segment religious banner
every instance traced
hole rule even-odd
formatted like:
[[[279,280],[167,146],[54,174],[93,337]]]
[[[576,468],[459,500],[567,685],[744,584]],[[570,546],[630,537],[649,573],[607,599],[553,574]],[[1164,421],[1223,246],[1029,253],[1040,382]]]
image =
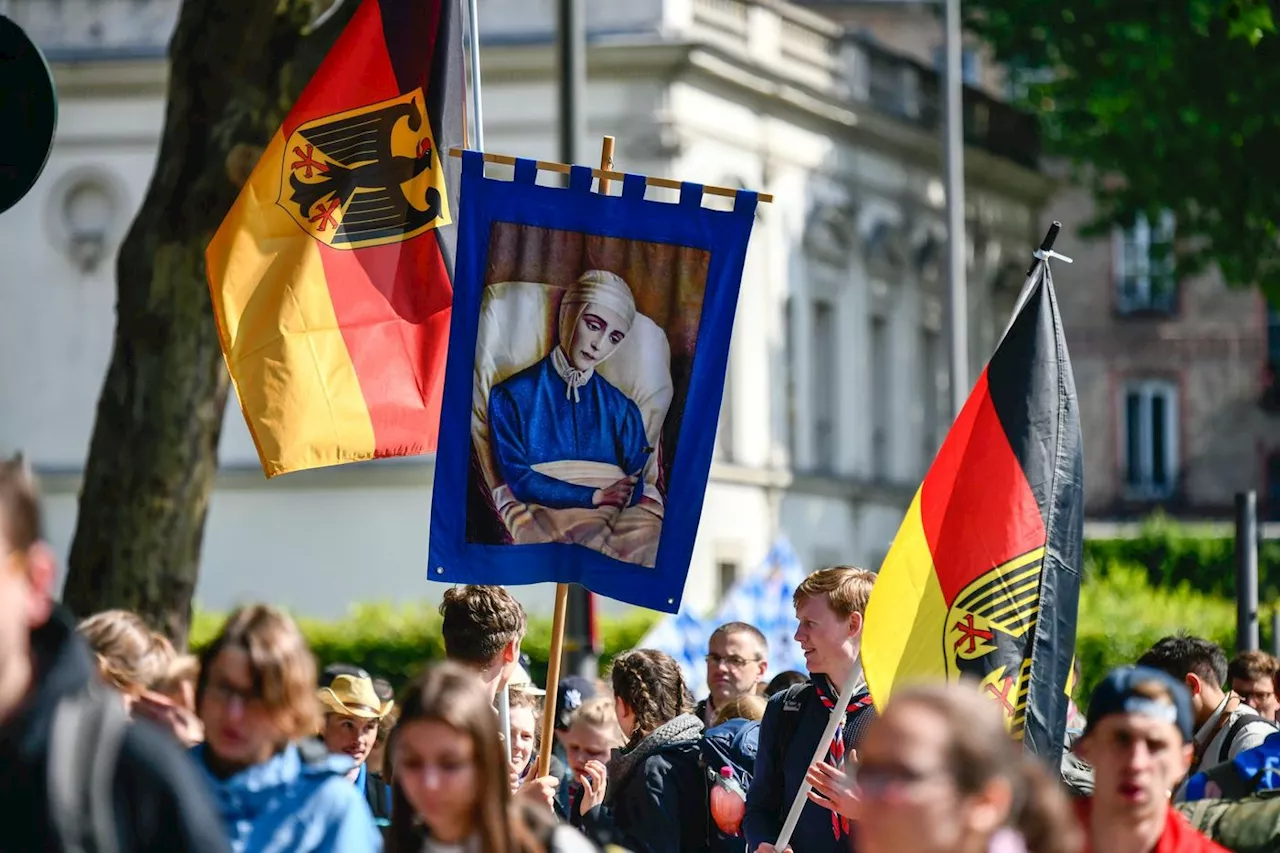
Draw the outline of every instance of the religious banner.
[[[675,613],[682,596],[708,478],[741,275],[758,196],[739,190],[731,211],[704,208],[702,185],[683,183],[678,204],[645,199],[646,177],[627,174],[620,197],[591,192],[592,170],[573,166],[568,188],[537,185],[534,161],[517,160],[512,181],[484,177],[482,154],[464,151],[457,269],[432,506],[429,577],[434,581],[513,585],[543,582],[580,583],[598,594],[645,607]]]

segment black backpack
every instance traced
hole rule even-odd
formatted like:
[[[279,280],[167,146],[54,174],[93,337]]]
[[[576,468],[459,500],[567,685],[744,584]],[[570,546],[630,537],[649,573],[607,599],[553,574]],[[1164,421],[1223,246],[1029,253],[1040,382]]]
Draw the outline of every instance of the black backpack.
[[[780,764],[784,762],[797,729],[801,711],[807,702],[817,700],[816,690],[810,680],[790,686],[785,692],[782,707],[782,715],[779,721]],[[877,716],[871,695],[867,690],[854,696],[850,703],[849,708],[853,713],[852,721],[848,724],[851,730],[850,741],[855,747],[860,743],[866,731]]]
[[[120,696],[95,680],[80,691],[63,697],[54,712],[48,751],[48,794],[51,820],[65,853],[118,853],[119,840],[115,816],[114,782],[118,757],[130,720]]]

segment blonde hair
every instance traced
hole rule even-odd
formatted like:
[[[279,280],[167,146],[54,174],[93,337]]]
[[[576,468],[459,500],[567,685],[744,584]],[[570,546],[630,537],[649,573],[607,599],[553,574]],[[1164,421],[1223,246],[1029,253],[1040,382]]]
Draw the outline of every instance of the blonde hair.
[[[152,630],[140,616],[129,611],[117,609],[100,612],[81,621],[77,629],[87,642],[96,656],[99,672],[104,681],[122,692],[134,694],[153,689],[162,682],[178,655],[170,641],[161,634]]]
[[[586,700],[570,715],[567,728],[580,724],[604,733],[612,743],[621,746],[626,740],[619,726],[612,697],[597,697]]]
[[[718,710],[712,726],[717,726],[734,719],[742,719],[756,721],[762,720],[767,704],[766,699],[756,694],[745,694],[733,698]]]
[[[876,575],[867,570],[851,566],[837,566],[819,570],[809,575],[798,585],[793,594],[793,604],[797,606],[804,600],[824,596],[830,609],[842,619],[847,619],[855,613],[864,614]]]

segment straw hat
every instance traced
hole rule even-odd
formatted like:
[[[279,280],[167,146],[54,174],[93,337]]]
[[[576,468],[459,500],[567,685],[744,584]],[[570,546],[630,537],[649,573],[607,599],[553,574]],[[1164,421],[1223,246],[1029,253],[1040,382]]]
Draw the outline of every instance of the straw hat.
[[[390,713],[394,706],[394,700],[381,701],[376,692],[371,678],[367,676],[340,674],[335,677],[328,687],[321,688],[318,692],[319,701],[334,713],[365,719],[382,719]]]

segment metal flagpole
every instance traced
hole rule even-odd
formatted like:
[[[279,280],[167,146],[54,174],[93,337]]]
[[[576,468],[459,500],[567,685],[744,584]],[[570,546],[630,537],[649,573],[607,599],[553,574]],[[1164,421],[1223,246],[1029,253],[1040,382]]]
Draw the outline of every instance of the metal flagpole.
[[[966,260],[963,130],[963,91],[961,60],[962,53],[960,0],[945,0],[945,59],[943,77],[945,92],[945,119],[943,124],[948,244],[948,310],[952,417],[957,417],[967,399],[969,388]]]
[[[485,151],[484,138],[481,87],[480,52],[478,0],[468,0],[468,36],[469,62],[471,82],[470,98],[474,127],[474,150]],[[504,685],[497,697],[497,705],[500,729],[506,761],[509,766],[512,758],[511,752],[509,686]]]

